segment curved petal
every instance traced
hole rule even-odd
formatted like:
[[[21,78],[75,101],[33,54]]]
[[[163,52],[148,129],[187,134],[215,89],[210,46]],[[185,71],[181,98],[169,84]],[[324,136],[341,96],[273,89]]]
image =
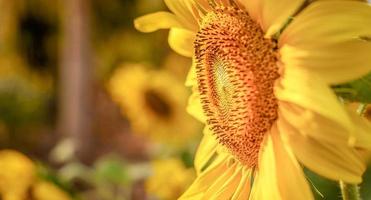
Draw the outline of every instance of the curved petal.
[[[137,30],[144,32],[152,32],[161,29],[168,29],[173,27],[177,27],[181,28],[182,26],[180,22],[177,17],[173,14],[168,12],[155,12],[157,13],[153,13],[139,17],[134,20],[134,25]]]
[[[354,127],[353,132],[346,127],[333,120],[323,116],[320,114],[304,108],[303,107],[285,102],[279,102],[279,116],[289,122],[296,122],[290,125],[299,131],[303,136],[307,136],[322,142],[326,142],[335,145],[349,147],[355,147],[369,149],[371,148],[371,130],[369,125],[356,117],[349,114],[349,117],[355,118],[352,121]]]
[[[279,38],[279,43],[281,58],[284,63],[286,68],[293,67],[307,68],[323,78],[327,83],[334,84],[345,82],[359,78],[371,71],[371,56],[368,55],[371,50],[371,6],[364,2],[358,1],[333,0],[331,1],[316,1],[311,4],[298,15],[288,26]]]
[[[279,193],[277,182],[277,180],[274,163],[274,154],[272,145],[270,142],[269,147],[267,146],[264,151],[266,155],[262,156],[261,157],[259,161],[259,170],[256,175],[255,175],[251,193],[249,200],[275,199],[279,200],[281,199]]]
[[[196,66],[195,59],[193,57],[192,61],[192,64],[186,78],[185,85],[186,86],[192,87],[197,85],[197,81]]]
[[[209,3],[209,0],[194,0],[197,4],[204,12],[208,12],[212,10],[212,8]]]
[[[179,28],[171,28],[169,33],[168,40],[170,46],[174,51],[183,56],[188,57],[192,57],[192,56],[194,52],[193,43],[195,39],[195,33],[192,32],[185,29]]]
[[[348,130],[347,133],[353,134],[355,129],[351,120],[345,110],[343,105],[339,102],[336,96],[323,80],[322,78],[311,72],[303,68],[285,68],[284,73],[279,81],[277,81],[275,89],[275,95],[279,101],[286,102],[299,106],[309,112],[298,113],[301,114],[308,114],[302,118],[318,117],[311,114],[315,114],[320,116],[328,121],[332,121],[344,127],[343,129]],[[315,134],[319,134],[322,132],[314,133]],[[293,113],[296,110],[292,110]]]
[[[213,135],[212,135],[207,127],[204,130],[204,135],[202,140],[201,143],[200,143],[195,156],[194,164],[197,174],[200,174],[206,165],[212,158],[215,155],[218,143],[217,142]]]
[[[188,29],[192,31],[197,31],[198,29],[198,21],[197,16],[194,12],[195,6],[195,4],[193,0],[164,0],[167,6],[178,18],[184,26]]]
[[[185,83],[186,86],[188,86],[192,87],[192,93],[190,97],[189,98],[188,104],[186,109],[188,113],[194,117],[198,120],[204,123],[206,123],[206,117],[203,112],[202,106],[201,104],[200,95],[197,88],[197,83],[196,66],[194,58],[192,64],[192,65],[188,73]]]
[[[227,153],[222,155],[218,155],[218,157],[201,173],[187,190],[179,199],[180,200],[187,200],[202,199],[204,193],[210,186],[221,174],[225,173],[228,168],[229,168],[228,161],[230,157]]]
[[[363,158],[359,152],[353,148],[342,145],[338,145],[316,140],[310,137],[307,137],[299,132],[299,130],[292,126],[292,124],[281,117],[278,122],[278,127],[285,140],[291,147],[298,160],[311,170],[325,177],[335,180],[342,180],[349,183],[360,183],[362,180],[362,175],[366,168]]]
[[[242,176],[239,184],[231,199],[232,200],[247,200],[250,194],[250,189],[252,172],[251,169],[242,169]]]
[[[218,157],[209,167],[198,176],[194,182],[190,187],[182,196],[179,200],[193,200],[197,199],[208,200],[216,200],[225,199],[242,200],[243,197],[248,197],[250,190],[251,169],[245,169],[240,163],[236,161],[228,154],[223,154]]]
[[[355,133],[356,135],[354,139],[355,140],[354,143],[356,147],[364,148],[370,150],[371,150],[371,122],[367,120],[367,119],[360,116],[354,112],[348,110],[348,113],[353,123],[356,128]]]
[[[201,122],[206,123],[206,117],[203,111],[200,98],[200,95],[197,89],[197,85],[192,88],[193,91],[190,97],[189,96],[188,104],[186,109],[188,113]]]
[[[256,187],[252,196],[252,200],[271,199],[283,200],[290,199],[295,199],[310,200],[314,199],[310,187],[300,166],[293,154],[290,148],[287,147],[282,141],[275,127],[273,127],[271,134],[267,135],[265,143],[259,155],[259,170],[257,173],[256,182],[252,187]]]
[[[298,11],[300,7],[304,4],[305,0],[241,0],[241,2],[246,8],[250,16],[258,22],[266,33],[266,37],[270,37],[279,31],[294,13]]]
[[[232,197],[238,186],[241,179],[242,167],[237,165],[239,165],[239,163],[235,163],[229,167],[224,173],[219,175],[217,178],[210,186],[206,191],[204,195],[204,200],[212,200],[229,199]]]

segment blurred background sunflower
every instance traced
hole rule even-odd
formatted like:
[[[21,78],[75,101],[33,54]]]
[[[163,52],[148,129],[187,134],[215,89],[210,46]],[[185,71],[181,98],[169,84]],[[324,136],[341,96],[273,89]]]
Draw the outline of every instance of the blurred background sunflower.
[[[103,200],[120,199],[174,199],[183,192],[193,177],[193,154],[200,138],[200,124],[186,113],[185,109],[190,91],[183,85],[191,60],[173,53],[167,46],[167,32],[161,32],[150,35],[140,34],[133,27],[133,19],[142,14],[164,8],[162,0],[71,0],[66,1],[30,0],[0,0],[0,151],[0,198],[6,200],[27,200],[31,198],[36,200],[95,199]],[[153,189],[156,179],[165,177],[165,173],[179,173],[172,179],[168,178],[169,183],[174,184],[175,194],[171,188]]]
[[[184,87],[182,82],[174,77],[168,72],[164,70],[153,70],[143,64],[126,64],[116,69],[108,83],[108,87],[114,101],[116,101],[121,107],[122,112],[127,116],[131,123],[133,130],[137,133],[142,134],[148,138],[161,143],[165,143],[169,145],[183,146],[192,143],[192,138],[199,137],[200,128],[200,124],[188,115],[186,113],[185,109],[190,92]]]
[[[201,125],[185,112],[191,92],[184,84],[192,60],[172,52],[168,45],[168,33],[164,30],[148,34],[141,33],[134,29],[133,20],[141,15],[167,9],[163,0],[0,0],[0,199],[11,200],[172,200],[180,196],[194,179],[193,163],[194,153],[202,135]],[[360,102],[369,103],[371,98],[369,90],[369,76],[364,79],[342,85],[334,86],[334,90],[348,102],[358,102],[351,109],[357,109]],[[339,192],[337,184],[307,171],[307,176],[319,190],[317,199],[337,199]],[[371,174],[370,169],[364,177],[364,182],[361,188],[364,199],[371,198]],[[370,116],[369,111],[364,116]]]

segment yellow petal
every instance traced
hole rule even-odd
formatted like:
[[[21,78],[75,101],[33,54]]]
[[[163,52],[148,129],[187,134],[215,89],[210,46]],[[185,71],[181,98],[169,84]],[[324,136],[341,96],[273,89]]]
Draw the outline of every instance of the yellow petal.
[[[339,102],[336,96],[333,92],[321,78],[310,72],[309,72],[302,68],[285,68],[284,73],[281,78],[277,83],[275,89],[275,94],[278,100],[291,103],[299,106],[303,108],[311,111],[329,120],[337,123],[344,127],[350,133],[354,133],[354,127],[348,115],[345,110],[343,105]]]
[[[250,189],[252,172],[251,169],[242,169],[242,176],[239,184],[231,199],[232,200],[247,200],[250,194]]]
[[[171,48],[176,52],[186,57],[192,57],[194,51],[193,46],[193,42],[195,38],[195,34],[192,32],[185,29],[179,28],[171,28],[169,34],[168,41]]]
[[[244,6],[250,17],[251,17],[257,22],[260,24],[262,24],[261,20],[262,10],[261,12],[262,8],[263,1],[255,0],[241,0],[241,4]]]
[[[204,130],[204,135],[202,140],[197,150],[195,157],[194,164],[197,174],[200,174],[202,170],[210,160],[216,152],[217,146],[218,144],[215,138],[214,137],[210,132],[210,130],[206,127]]]
[[[194,0],[201,9],[206,12],[210,12],[213,8],[210,6],[209,1],[210,0]]]
[[[349,110],[348,109],[348,113],[353,123],[356,128],[355,132],[354,143],[356,147],[364,148],[370,150],[371,150],[371,122],[369,121],[365,118],[361,117],[357,114],[356,113]]]
[[[211,165],[206,168],[196,179],[188,189],[179,199],[180,200],[185,200],[202,199],[204,193],[217,178],[218,177],[222,174],[229,168],[228,163],[228,159],[231,157],[227,154],[222,154],[217,157],[211,164]]]
[[[278,127],[280,132],[291,147],[298,160],[311,170],[325,177],[335,180],[342,180],[349,183],[360,183],[362,179],[362,175],[366,168],[361,155],[353,148],[342,145],[338,145],[316,140],[310,137],[307,137],[300,133],[296,128],[292,126],[293,122],[288,122],[281,117],[278,122]]]
[[[351,111],[346,112],[351,121],[353,129],[349,129],[342,124],[337,122],[318,113],[295,104],[292,104],[285,102],[280,101],[279,104],[279,116],[283,118],[287,121],[292,122],[292,126],[298,130],[301,134],[305,136],[309,136],[317,140],[338,145],[361,148],[366,149],[371,149],[371,123],[365,119],[359,116],[355,113]]]
[[[134,20],[134,25],[137,30],[144,32],[152,32],[161,29],[168,29],[174,27],[182,27],[182,26],[178,19],[174,14],[167,12],[157,12],[155,13],[154,13],[139,17],[138,18]]]
[[[187,76],[185,83],[185,87],[186,86],[192,87],[197,85],[197,81],[196,66],[196,62],[194,58],[192,60],[192,64]]]
[[[197,89],[197,85],[192,88],[193,91],[190,97],[189,98],[187,108],[186,107],[187,112],[198,120],[204,123],[206,123],[206,117],[203,111],[201,103],[200,95]]]
[[[221,157],[211,164],[212,165],[200,175],[195,181],[189,189],[180,199],[187,199],[191,200],[198,199],[209,200],[234,199],[241,199],[241,197],[248,197],[249,191],[249,186],[251,175],[251,170],[246,170],[243,165],[238,162],[234,161],[234,159],[227,154],[224,154],[224,157]]]
[[[251,17],[257,21],[261,26],[266,33],[266,37],[270,37],[279,31],[289,19],[289,17],[293,15],[303,4],[306,0],[242,0],[241,2],[246,8]]]
[[[197,88],[197,84],[196,65],[195,61],[193,58],[193,62],[191,67],[188,73],[186,80],[185,85],[188,86],[192,87],[192,93],[189,99],[187,107],[187,112],[198,120],[204,123],[206,123],[206,117],[204,114],[201,103],[200,96],[200,95]]]
[[[198,32],[198,22],[196,16],[198,16],[194,14],[194,8],[195,6],[193,1],[191,0],[164,0],[167,6],[178,18],[182,24],[183,26],[192,31]]]
[[[285,145],[281,139],[276,127],[273,127],[271,134],[267,135],[266,142],[262,148],[259,157],[259,168],[256,184],[252,187],[257,187],[253,195],[253,199],[259,200],[264,199],[275,199],[279,200],[294,199],[309,200],[314,199],[310,187],[300,166],[293,154],[290,148]]]
[[[312,137],[317,140],[326,142],[338,145],[349,146],[355,146],[356,132],[351,132],[351,130],[339,123],[333,120],[313,111],[294,104],[292,104],[285,102],[279,102],[279,115],[283,118],[290,122],[296,122],[291,125],[299,130],[301,135]]]
[[[282,199],[304,199],[302,200],[310,199],[314,199],[309,185],[307,181],[304,173],[302,169],[290,148],[284,145],[278,132],[273,132],[272,137],[273,145],[276,158],[276,166],[277,180],[279,189]]]
[[[371,49],[371,10],[371,6],[364,2],[356,1],[332,0],[334,1],[315,1],[302,11],[285,30],[279,39],[279,43],[281,58],[286,68],[292,67],[303,68],[307,68],[323,78],[327,83],[334,84],[345,82],[359,78],[371,71],[371,57],[369,53]]]
[[[241,178],[241,172],[242,174],[241,165],[240,167],[236,166],[241,164],[238,163],[234,163],[226,169],[223,173],[216,177],[215,178],[215,179],[208,188],[205,193],[203,199],[206,200],[212,200],[229,199],[232,197],[234,192],[237,188]]]

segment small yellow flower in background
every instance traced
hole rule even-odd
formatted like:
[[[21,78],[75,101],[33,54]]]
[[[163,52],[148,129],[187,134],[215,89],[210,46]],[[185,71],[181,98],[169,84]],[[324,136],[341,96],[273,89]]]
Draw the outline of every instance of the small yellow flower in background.
[[[70,200],[71,198],[63,191],[53,184],[49,182],[45,181],[39,181],[35,183],[32,188],[32,192],[34,200]]]
[[[135,132],[139,133],[157,142],[163,142],[177,146],[186,144],[199,133],[199,123],[188,115],[185,110],[189,93],[182,83],[176,79],[170,74],[165,71],[157,70],[148,70],[144,65],[136,64],[128,64],[116,70],[109,81],[108,88],[113,98],[121,107],[124,114],[128,117]]]
[[[313,199],[311,188],[302,170],[301,164],[324,177],[349,183],[360,183],[366,166],[362,151],[371,151],[371,124],[355,113],[346,110],[329,86],[357,79],[371,71],[371,25],[371,7],[366,2],[341,0],[325,1],[314,1],[304,6],[305,0],[269,0],[265,1],[249,0],[164,0],[171,12],[158,12],[138,18],[135,22],[136,28],[144,32],[149,32],[169,27],[169,44],[178,54],[195,58],[185,84],[193,88],[188,112],[207,125],[195,159],[195,167],[198,174],[197,178],[188,190],[180,199],[194,199],[272,200]]]
[[[36,176],[35,167],[32,161],[22,154],[15,151],[9,150],[1,150],[0,153],[0,195],[1,199],[6,200],[25,200],[28,194],[29,189],[35,180]]]
[[[16,151],[10,150],[0,150],[0,199],[7,200],[29,200],[30,198],[34,200],[70,200],[68,194],[51,183],[43,180],[38,180],[36,173],[37,173],[35,164],[28,158],[24,155]]]
[[[195,177],[195,173],[193,169],[189,169],[185,167],[181,160],[177,159],[166,159],[164,160],[157,160],[153,161],[151,165],[153,174],[147,179],[145,184],[146,190],[149,194],[155,196],[161,200],[173,200],[178,198],[191,184]]]

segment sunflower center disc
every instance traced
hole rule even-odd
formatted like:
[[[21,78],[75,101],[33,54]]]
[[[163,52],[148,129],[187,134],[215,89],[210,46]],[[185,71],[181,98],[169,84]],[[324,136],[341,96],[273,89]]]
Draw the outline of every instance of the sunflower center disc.
[[[277,118],[277,101],[274,95],[273,88],[275,80],[279,77],[276,61],[275,43],[271,40],[264,38],[264,34],[259,25],[251,19],[247,13],[234,7],[220,7],[205,15],[195,41],[196,70],[202,106],[207,118],[207,124],[220,143],[226,147],[240,162],[249,167],[256,167],[260,146],[265,135]]]
[[[164,119],[168,119],[171,117],[172,111],[170,106],[162,96],[155,91],[153,90],[148,90],[144,93],[144,97],[146,104],[150,109],[154,113],[158,116]]]

